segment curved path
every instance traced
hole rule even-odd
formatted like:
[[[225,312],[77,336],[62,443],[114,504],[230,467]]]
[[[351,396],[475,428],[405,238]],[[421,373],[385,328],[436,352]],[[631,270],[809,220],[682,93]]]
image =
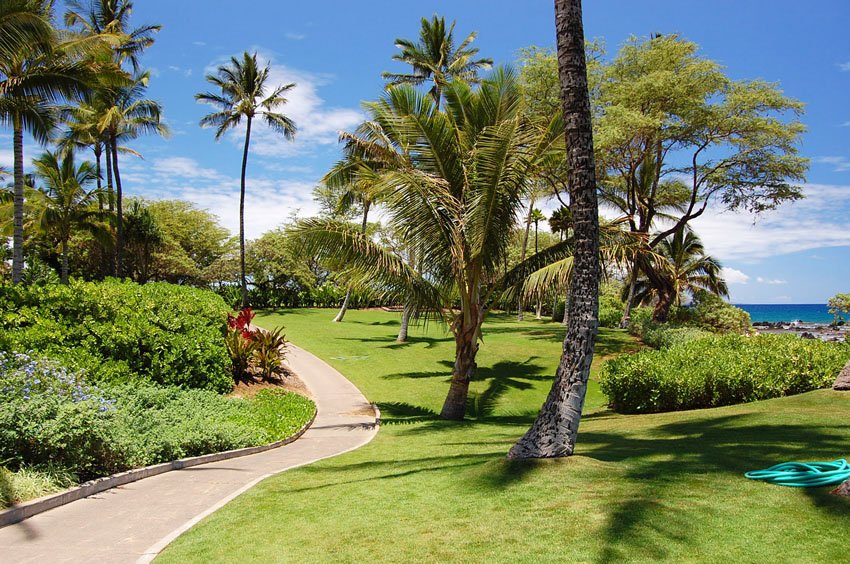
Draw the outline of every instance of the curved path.
[[[377,432],[374,410],[360,391],[337,371],[310,353],[290,344],[288,363],[309,389],[317,406],[317,418],[303,436],[291,444],[260,453],[165,473],[106,491],[32,517],[22,522],[0,529],[0,559],[4,564],[22,562],[148,562],[172,540],[199,520],[269,475],[343,453],[368,443]]]

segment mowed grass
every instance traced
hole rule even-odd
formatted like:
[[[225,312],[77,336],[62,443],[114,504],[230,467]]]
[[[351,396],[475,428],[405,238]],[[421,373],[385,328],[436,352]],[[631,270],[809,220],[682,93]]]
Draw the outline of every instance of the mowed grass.
[[[824,390],[798,396],[733,407],[656,415],[622,416],[608,412],[597,386],[591,386],[576,456],[560,460],[513,462],[504,459],[509,446],[527,429],[545,396],[560,354],[563,329],[557,324],[492,316],[485,325],[485,340],[479,356],[479,375],[472,388],[476,397],[475,416],[462,423],[441,422],[436,416],[448,386],[453,343],[440,325],[414,329],[409,345],[394,344],[399,316],[390,313],[353,311],[342,324],[332,324],[330,310],[301,310],[257,317],[263,326],[285,325],[288,339],[329,361],[382,407],[384,423],[375,441],[357,451],[267,479],[206,519],[172,544],[158,559],[162,562],[299,562],[340,561],[451,562],[642,561],[758,562],[767,561],[835,562],[847,559],[846,532],[850,526],[850,500],[829,495],[828,489],[799,490],[744,480],[743,472],[787,460],[827,460],[850,457],[850,395]],[[638,346],[621,331],[602,330],[597,350],[602,358]]]

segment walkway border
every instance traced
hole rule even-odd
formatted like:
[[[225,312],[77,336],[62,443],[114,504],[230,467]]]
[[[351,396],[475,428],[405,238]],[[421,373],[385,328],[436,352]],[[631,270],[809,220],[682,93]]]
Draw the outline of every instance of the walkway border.
[[[264,445],[243,448],[185,458],[131,470],[92,480],[74,488],[18,504],[0,511],[0,528],[16,523],[43,512],[113,488],[167,472],[213,462],[255,454],[290,444],[302,436],[314,422],[319,410],[314,408],[314,415],[295,434],[285,439]]]

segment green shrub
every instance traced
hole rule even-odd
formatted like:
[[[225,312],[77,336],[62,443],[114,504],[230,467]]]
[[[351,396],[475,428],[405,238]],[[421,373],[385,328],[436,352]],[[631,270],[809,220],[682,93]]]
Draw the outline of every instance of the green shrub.
[[[662,324],[656,324],[646,328],[641,340],[648,346],[658,349],[664,349],[698,339],[711,337],[714,333],[694,327],[679,327]]]
[[[67,471],[52,465],[39,468],[27,466],[20,468],[16,473],[0,466],[0,508],[6,507],[67,489],[75,484],[78,479]]]
[[[228,398],[211,391],[164,387],[142,382],[97,388],[85,384],[78,374],[68,372],[54,362],[35,360],[24,354],[0,356],[0,459],[14,469],[32,465],[53,464],[75,474],[84,480],[114,472],[190,456],[268,443],[287,437],[303,425],[314,414],[314,403],[299,395],[282,392],[262,392],[253,399]]]
[[[229,360],[223,339],[227,308],[222,299],[212,292],[164,283],[138,284],[113,280],[101,282],[73,282],[69,285],[23,286],[0,286],[0,350],[33,350],[76,369],[84,369],[92,381],[117,382],[141,379],[163,384],[214,390],[224,392],[231,389]]]
[[[731,333],[744,334],[750,332],[752,328],[750,317],[747,312],[728,303],[718,296],[709,292],[701,291],[696,294],[694,302],[691,308],[684,308],[680,310],[689,314],[689,322],[698,326],[720,333]]]
[[[618,328],[624,312],[624,302],[620,299],[621,289],[621,285],[617,283],[609,282],[602,285],[600,289],[599,316],[600,327]]]
[[[850,346],[813,340],[805,340],[789,335],[763,335],[755,337],[724,335],[687,341],[662,350],[623,355],[604,364],[600,384],[614,410],[624,413],[640,413],[670,411],[730,405],[800,393],[829,386],[842,366],[850,359]]]

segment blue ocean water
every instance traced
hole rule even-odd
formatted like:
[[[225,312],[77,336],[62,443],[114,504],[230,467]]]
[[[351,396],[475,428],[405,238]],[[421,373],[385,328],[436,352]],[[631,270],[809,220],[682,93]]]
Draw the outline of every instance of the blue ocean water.
[[[732,304],[750,313],[752,322],[778,322],[782,321],[789,322],[799,320],[804,322],[828,324],[833,321],[833,317],[828,311],[826,304]]]

